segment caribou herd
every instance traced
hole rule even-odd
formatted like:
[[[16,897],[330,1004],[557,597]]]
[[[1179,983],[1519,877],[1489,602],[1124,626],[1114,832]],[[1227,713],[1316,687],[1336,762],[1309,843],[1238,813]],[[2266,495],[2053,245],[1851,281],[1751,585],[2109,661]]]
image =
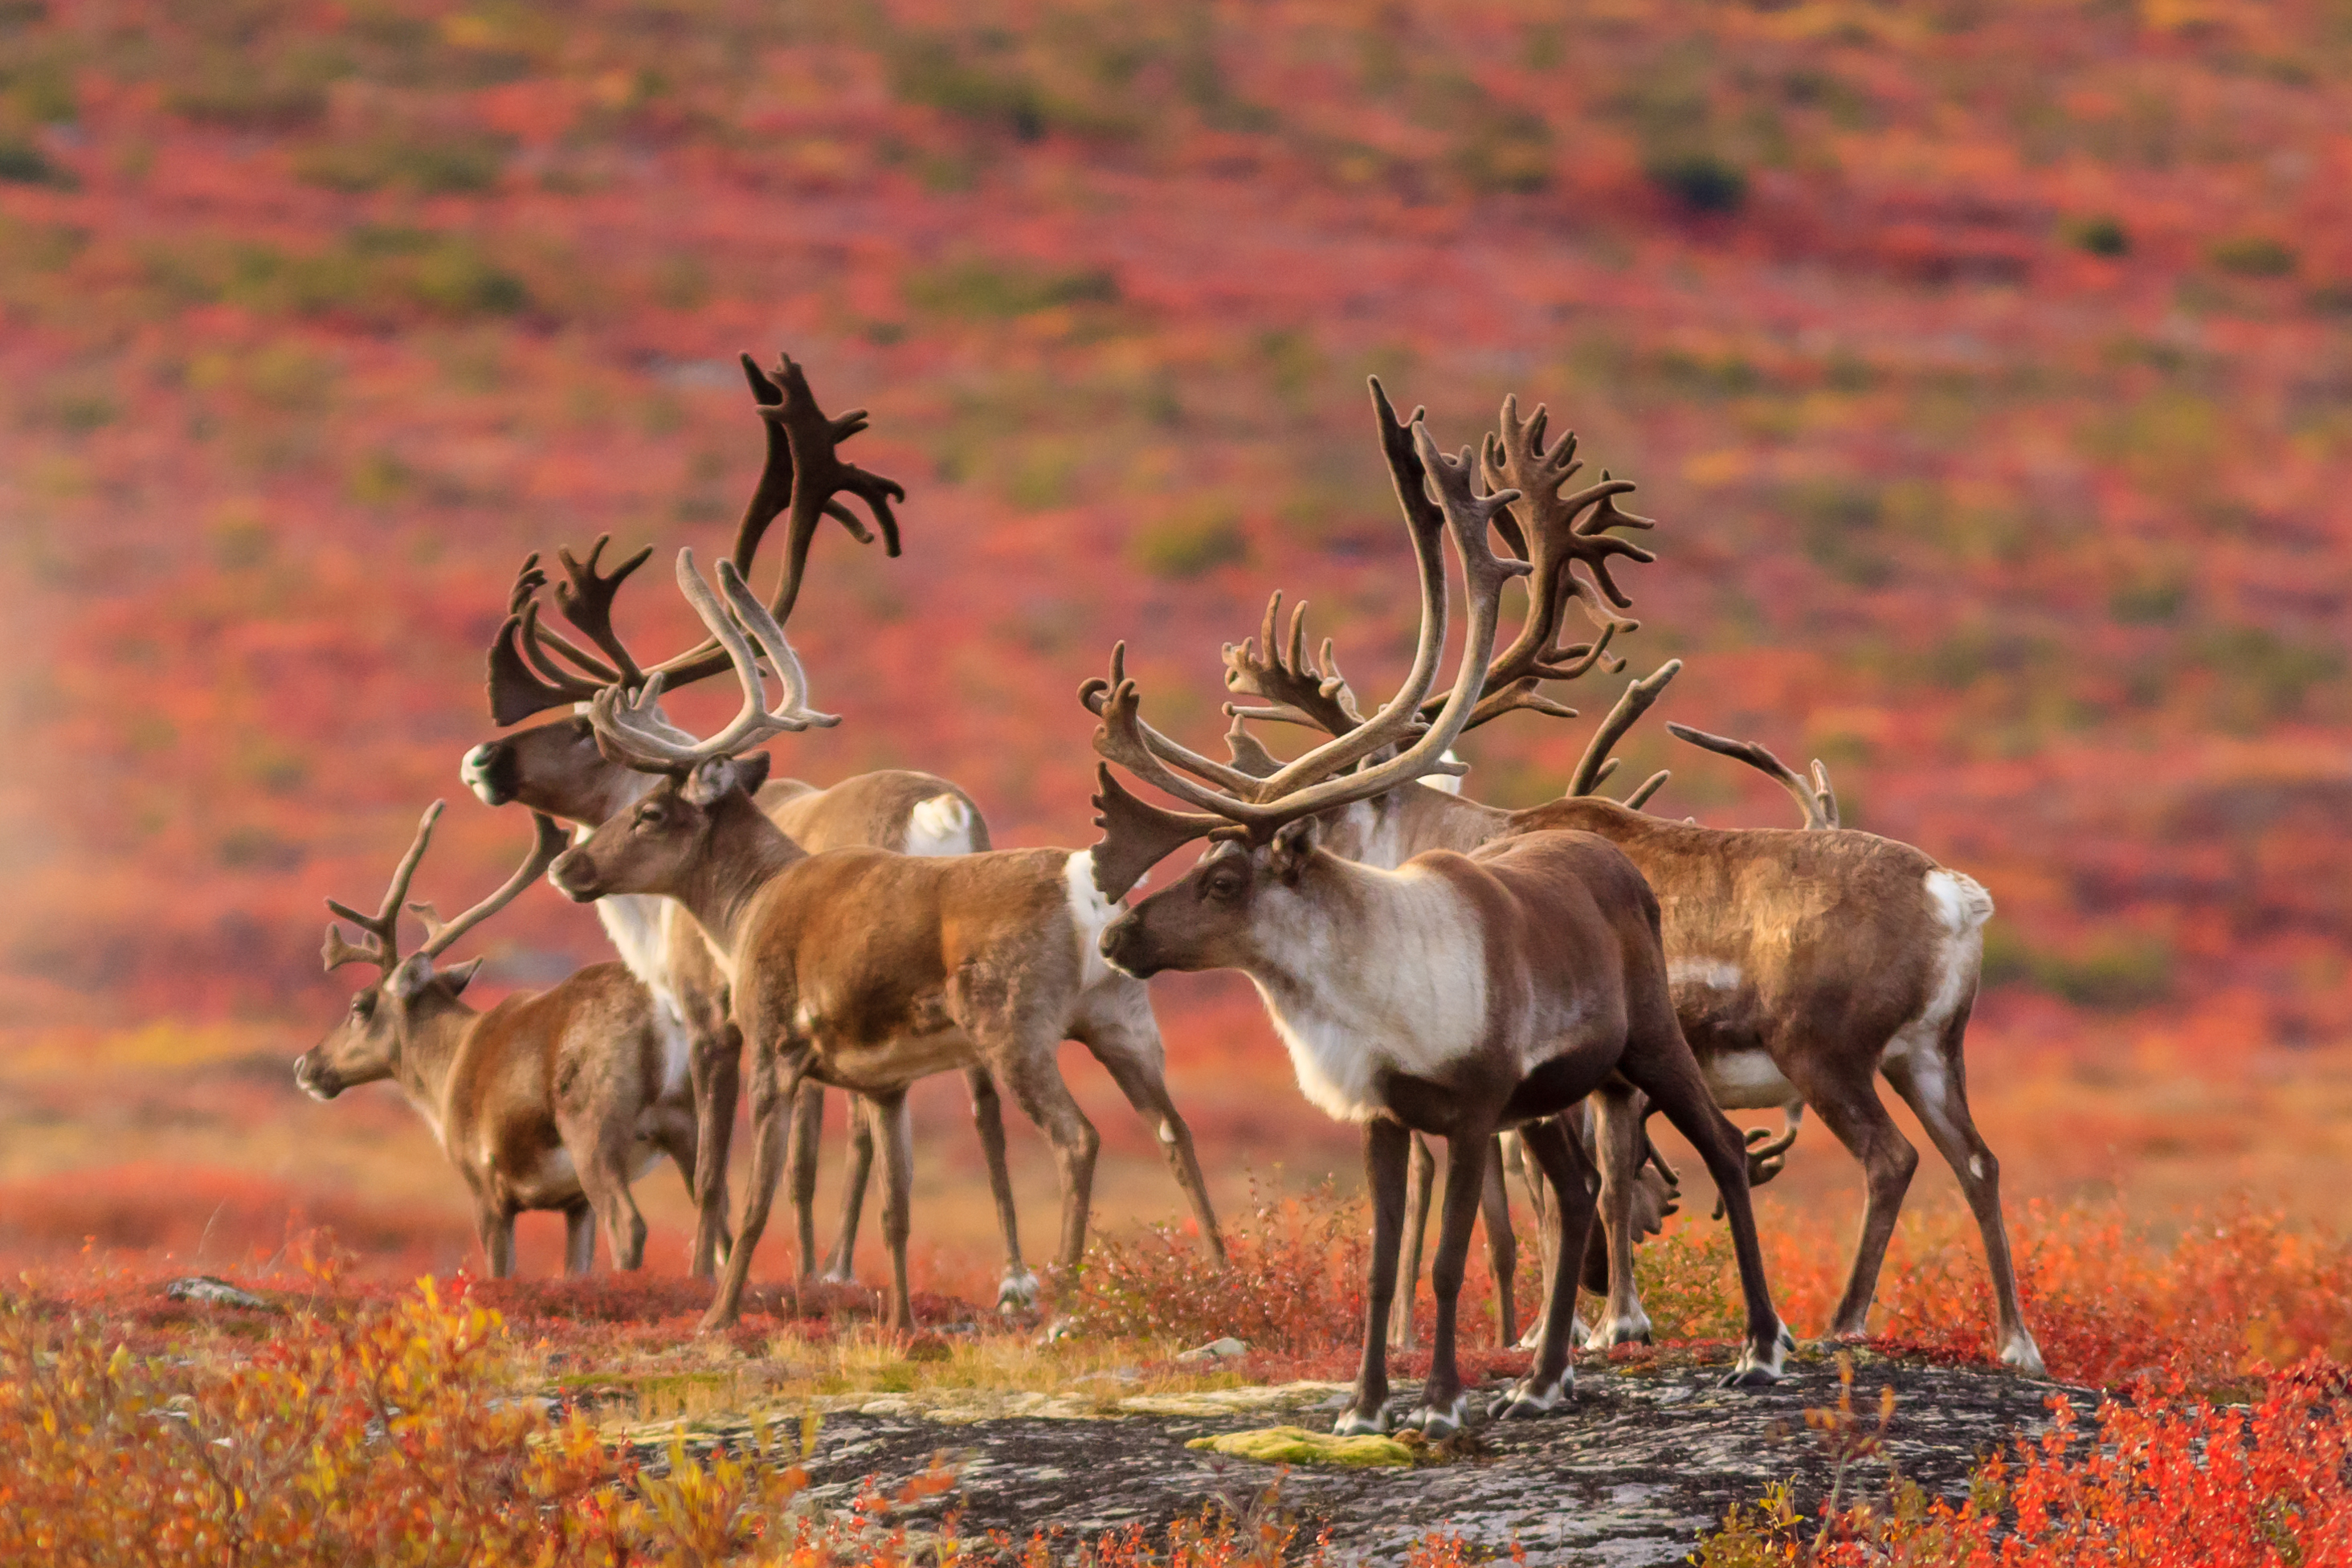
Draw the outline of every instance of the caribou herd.
[[[1309,652],[1303,605],[1223,651],[1231,723],[1221,762],[1153,728],[1120,646],[1077,695],[1095,719],[1097,842],[1084,849],[993,849],[978,803],[946,778],[892,769],[820,786],[770,777],[769,741],[830,726],[785,631],[823,519],[898,555],[899,485],[839,458],[865,412],[827,417],[790,357],[767,373],[745,356],[767,458],[732,546],[709,579],[681,549],[676,582],[710,636],[665,661],[641,662],[613,628],[615,595],[653,547],[604,567],[603,538],[556,581],[527,559],[488,658],[491,718],[506,731],[464,754],[461,777],[481,801],[532,814],[532,850],[503,887],[452,921],[406,899],[442,805],[430,807],[374,914],[333,902],[323,961],[376,967],[338,1028],[296,1062],[297,1084],[318,1099],[389,1078],[421,1111],[469,1187],[491,1273],[510,1273],[519,1211],[563,1212],[569,1272],[589,1269],[600,1225],[615,1264],[639,1268],[646,1233],[631,1185],[666,1153],[696,1203],[691,1268],[719,1279],[704,1328],[734,1323],[776,1191],[789,1172],[801,1275],[845,1279],[877,1150],[892,1329],[910,1329],[911,1085],[950,1069],[966,1078],[1007,1255],[999,1306],[1034,1304],[1005,1164],[1004,1091],[1051,1145],[1063,1194],[1055,1264],[1074,1269],[1085,1247],[1097,1138],[1059,1072],[1060,1043],[1077,1040],[1106,1068],[1162,1148],[1214,1263],[1225,1251],[1190,1131],[1170,1095],[1147,980],[1161,971],[1239,970],[1255,984],[1307,1101],[1362,1129],[1373,1226],[1362,1371],[1339,1431],[1406,1425],[1440,1436],[1472,1418],[1455,1357],[1456,1308],[1473,1229],[1484,1217],[1506,1343],[1514,1337],[1509,1175],[1525,1180],[1548,1279],[1530,1370],[1493,1413],[1533,1416],[1567,1396],[1572,1348],[1648,1339],[1633,1250],[1675,1208],[1679,1179],[1644,1131],[1655,1110],[1699,1152],[1731,1232],[1747,1319],[1734,1384],[1773,1382],[1792,1342],[1770,1300],[1748,1190],[1778,1171],[1808,1109],[1864,1166],[1867,1207],[1832,1336],[1860,1336],[1916,1155],[1878,1097],[1882,1075],[1918,1116],[1972,1206],[1994,1285],[2000,1360],[2038,1373],[2002,1222],[1996,1161],[1969,1114],[1963,1051],[1990,898],[1915,847],[1843,826],[1824,770],[1801,778],[1757,745],[1670,724],[1673,734],[1778,777],[1805,815],[1802,828],[1716,829],[1643,812],[1666,773],[1608,800],[1613,748],[1666,689],[1678,660],[1625,687],[1556,801],[1512,811],[1462,795],[1453,748],[1465,731],[1514,712],[1574,717],[1545,687],[1625,667],[1612,642],[1639,626],[1611,566],[1655,559],[1622,531],[1654,526],[1615,505],[1634,486],[1609,475],[1574,490],[1576,441],[1505,400],[1497,431],[1454,454],[1371,384],[1380,444],[1411,542],[1421,613],[1413,660],[1398,691],[1367,713],[1325,644]],[[594,907],[620,957],[478,1013],[462,997],[479,962],[436,969],[439,955],[541,878]],[[1428,1138],[1445,1140],[1431,1371],[1416,1410],[1389,1413],[1386,1351],[1406,1342],[1435,1168]],[[851,1096],[852,1153],[834,1249],[820,1260],[813,1199],[826,1088]],[[731,673],[742,697],[736,717],[705,738],[679,728],[662,701],[686,683]],[[728,1152],[749,1057],[751,1191],[731,1232]],[[763,601],[748,584],[763,535],[785,520],[779,586]],[[1129,904],[1148,870],[1198,840],[1207,847],[1175,880]],[[1285,761],[1251,724],[1302,726],[1316,742]],[[1722,1111],[1779,1108],[1785,1132],[1740,1135]],[[1503,639],[1505,588],[1523,580],[1525,618]],[[1606,1301],[1590,1326],[1573,1315],[1580,1284]],[[541,618],[546,589],[585,647]],[[1465,627],[1451,684],[1438,689],[1455,621]],[[422,921],[424,944],[400,952],[403,911]],[[1114,767],[1176,805],[1132,794]],[[1571,605],[1593,629],[1569,642]]]

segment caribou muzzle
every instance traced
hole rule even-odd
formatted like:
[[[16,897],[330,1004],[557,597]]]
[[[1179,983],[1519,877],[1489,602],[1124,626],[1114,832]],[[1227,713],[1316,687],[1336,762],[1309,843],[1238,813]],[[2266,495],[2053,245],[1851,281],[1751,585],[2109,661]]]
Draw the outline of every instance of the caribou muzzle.
[[[297,1086],[312,1098],[323,1102],[336,1099],[345,1087],[339,1074],[331,1068],[314,1059],[314,1053],[306,1053],[294,1063],[294,1076]]]
[[[1113,968],[1139,979],[1149,979],[1166,966],[1155,952],[1137,911],[1129,910],[1105,928],[1098,941],[1098,949],[1105,961]]]
[[[461,762],[461,780],[486,805],[500,806],[517,798],[516,763],[512,748],[502,741],[481,743],[467,752]]]
[[[567,897],[577,902],[593,901],[603,895],[602,878],[585,852],[585,845],[567,850],[554,860],[548,873],[549,881]]]

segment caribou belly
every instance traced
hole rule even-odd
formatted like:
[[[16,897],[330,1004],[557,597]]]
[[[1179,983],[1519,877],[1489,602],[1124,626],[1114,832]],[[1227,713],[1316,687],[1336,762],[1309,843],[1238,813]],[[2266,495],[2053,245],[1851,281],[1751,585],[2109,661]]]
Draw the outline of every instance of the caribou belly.
[[[1802,1098],[1767,1052],[1759,1048],[1715,1053],[1700,1060],[1710,1092],[1720,1108],[1727,1110],[1755,1110],[1778,1108]]]

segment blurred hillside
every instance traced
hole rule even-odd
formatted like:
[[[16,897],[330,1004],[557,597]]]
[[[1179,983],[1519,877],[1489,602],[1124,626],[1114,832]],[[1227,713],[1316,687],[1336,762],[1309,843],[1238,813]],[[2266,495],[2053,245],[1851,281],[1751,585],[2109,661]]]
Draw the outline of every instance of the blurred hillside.
[[[0,785],[0,1017],[32,1027],[320,1013],[320,896],[372,900],[425,800],[457,793],[457,757],[488,733],[480,664],[522,554],[593,537],[723,549],[761,446],[733,354],[793,353],[828,408],[873,411],[849,456],[907,484],[904,560],[825,532],[793,630],[839,730],[779,747],[781,769],[818,780],[896,763],[951,773],[984,802],[1003,842],[1085,842],[1090,722],[1072,694],[1126,636],[1160,725],[1204,741],[1216,725],[1217,645],[1252,626],[1269,587],[1308,595],[1361,692],[1379,691],[1410,649],[1411,588],[1361,388],[1372,370],[1459,447],[1512,391],[1581,432],[1589,462],[1638,480],[1661,562],[1632,570],[1633,671],[1690,661],[1659,713],[1830,762],[1853,821],[1918,843],[1993,888],[1997,1027],[2053,1040],[2147,1007],[2189,1054],[2352,1039],[2352,6],[2344,0],[1703,5],[1656,0],[776,5],[763,0],[590,0],[581,5],[7,0],[0,5],[0,592],[9,631],[0,714],[16,763]],[[1677,771],[1657,808],[1727,824],[1794,820],[1770,786],[1668,742],[1654,718],[1626,760]],[[1512,804],[1558,790],[1590,726],[1522,717],[1477,733],[1472,788]],[[418,889],[449,908],[488,889],[525,846],[525,823],[457,800]],[[590,915],[537,893],[489,933],[500,976],[541,980],[601,946]],[[657,564],[623,611],[640,647],[682,647],[687,617]]]

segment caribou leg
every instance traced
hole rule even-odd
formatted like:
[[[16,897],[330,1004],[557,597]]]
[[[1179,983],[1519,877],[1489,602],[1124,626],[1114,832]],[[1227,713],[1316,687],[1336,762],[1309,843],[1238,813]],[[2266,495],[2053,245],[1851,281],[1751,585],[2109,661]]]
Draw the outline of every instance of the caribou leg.
[[[1225,1247],[1189,1127],[1176,1108],[1165,1082],[1165,1050],[1144,984],[1123,979],[1119,984],[1099,983],[1086,999],[1075,1035],[1106,1068],[1135,1110],[1151,1128],[1200,1226],[1205,1247],[1222,1263],[1225,1258]]]
[[[1400,1123],[1378,1115],[1364,1124],[1364,1151],[1367,1182],[1373,1202],[1373,1236],[1368,1265],[1366,1327],[1360,1371],[1351,1403],[1336,1420],[1333,1432],[1342,1436],[1386,1431],[1385,1407],[1389,1393],[1387,1372],[1388,1319],[1395,1291],[1399,1250],[1402,1237],[1406,1177],[1412,1135]]]
[[[2035,1377],[2046,1375],[2040,1352],[2025,1322],[2000,1200],[1998,1161],[1974,1125],[1967,1100],[1961,1040],[1969,1012],[1963,1007],[1947,1028],[1937,1050],[1883,1058],[1880,1068],[1918,1117],[1958,1178],[1979,1226],[1996,1296],[2000,1361]]]
[[[1549,1254],[1557,1258],[1580,1254],[1594,1216],[1591,1166],[1579,1138],[1559,1119],[1548,1119],[1523,1128],[1519,1133],[1528,1158],[1537,1163],[1551,1190]],[[1489,1413],[1500,1418],[1532,1418],[1556,1407],[1573,1392],[1572,1353],[1577,1335],[1575,1316],[1576,1283],[1570,1270],[1553,1270],[1530,1371]]]
[[[1447,1171],[1437,1250],[1430,1270],[1434,1306],[1431,1367],[1420,1405],[1404,1422],[1432,1438],[1441,1438],[1457,1432],[1467,1420],[1467,1396],[1462,1384],[1456,1358],[1457,1311],[1470,1241],[1485,1188],[1484,1175],[1494,1141],[1491,1124],[1467,1128],[1458,1121],[1447,1139]]]
[[[1000,1311],[1025,1310],[1036,1305],[1038,1282],[1024,1260],[1018,1232],[1018,1220],[1007,1161],[1002,1099],[992,1076],[983,1067],[966,1069],[975,1126],[982,1146],[1007,1257],[1006,1270],[998,1289],[997,1306]]]
[[[1783,1068],[1830,1131],[1864,1167],[1866,1179],[1865,1208],[1847,1283],[1828,1329],[1832,1338],[1861,1338],[1866,1334],[1868,1317],[1884,1259],[1919,1157],[1881,1101],[1874,1080],[1866,1077],[1857,1083],[1810,1069],[1810,1065],[1792,1052]]]
[[[1636,1186],[1646,1151],[1643,1123],[1645,1110],[1637,1090],[1615,1081],[1591,1095],[1598,1155],[1600,1189],[1599,1205],[1605,1244],[1605,1304],[1585,1343],[1588,1349],[1603,1350],[1621,1343],[1652,1342],[1652,1325],[1641,1304],[1633,1273],[1633,1249],[1639,1238],[1633,1206]]]
[[[835,1243],[819,1277],[828,1283],[855,1283],[855,1248],[869,1178],[875,1161],[875,1134],[862,1098],[851,1092],[847,1121],[851,1146],[845,1169]],[[814,1141],[822,1124],[821,1113],[806,1132],[812,1142],[807,1157],[813,1181],[816,1160]],[[798,1142],[803,1125],[796,1121],[794,1160],[800,1161]],[[817,1086],[803,1086],[803,1098]]]
[[[1394,1303],[1391,1313],[1388,1343],[1392,1350],[1410,1350],[1415,1342],[1413,1321],[1429,1213],[1435,1186],[1435,1157],[1425,1136],[1417,1132],[1410,1134],[1410,1156],[1403,1195],[1402,1256],[1396,1273]]]
[[[1699,1152],[1723,1200],[1731,1233],[1747,1309],[1748,1339],[1728,1382],[1737,1386],[1759,1386],[1779,1381],[1785,1345],[1784,1331],[1771,1300],[1748,1186],[1747,1148],[1743,1136],[1717,1107],[1660,985],[1654,1006],[1637,1006],[1620,1074],[1643,1093]]]
[[[809,1079],[801,1083],[793,1098],[790,1155],[786,1181],[794,1220],[800,1280],[811,1279],[817,1271],[817,1245],[814,1218],[814,1199],[818,1175],[818,1160],[824,1110],[824,1087]],[[853,1106],[853,1122],[857,1114]]]
[[[911,1232],[912,1142],[906,1090],[866,1097],[865,1110],[883,1154],[884,1195],[883,1229],[891,1261],[892,1283],[887,1326],[899,1332],[911,1332],[916,1325],[911,1306],[908,1246]]]
[[[796,1047],[789,1060],[777,1060],[772,1047],[755,1041],[752,1105],[753,1155],[746,1208],[715,1297],[699,1325],[705,1333],[733,1326],[740,1319],[741,1300],[758,1242],[764,1229],[784,1166],[790,1126],[788,1113],[806,1061],[806,1047]]]
[[[594,1253],[595,1216],[593,1206],[585,1200],[572,1205],[563,1211],[566,1224],[565,1256],[565,1274],[567,1278],[583,1277],[592,1272]]]
[[[1511,1348],[1519,1337],[1515,1294],[1517,1246],[1510,1217],[1508,1195],[1504,1178],[1500,1136],[1490,1142],[1482,1184],[1480,1221],[1486,1243],[1490,1272],[1496,1291],[1497,1348]]]

